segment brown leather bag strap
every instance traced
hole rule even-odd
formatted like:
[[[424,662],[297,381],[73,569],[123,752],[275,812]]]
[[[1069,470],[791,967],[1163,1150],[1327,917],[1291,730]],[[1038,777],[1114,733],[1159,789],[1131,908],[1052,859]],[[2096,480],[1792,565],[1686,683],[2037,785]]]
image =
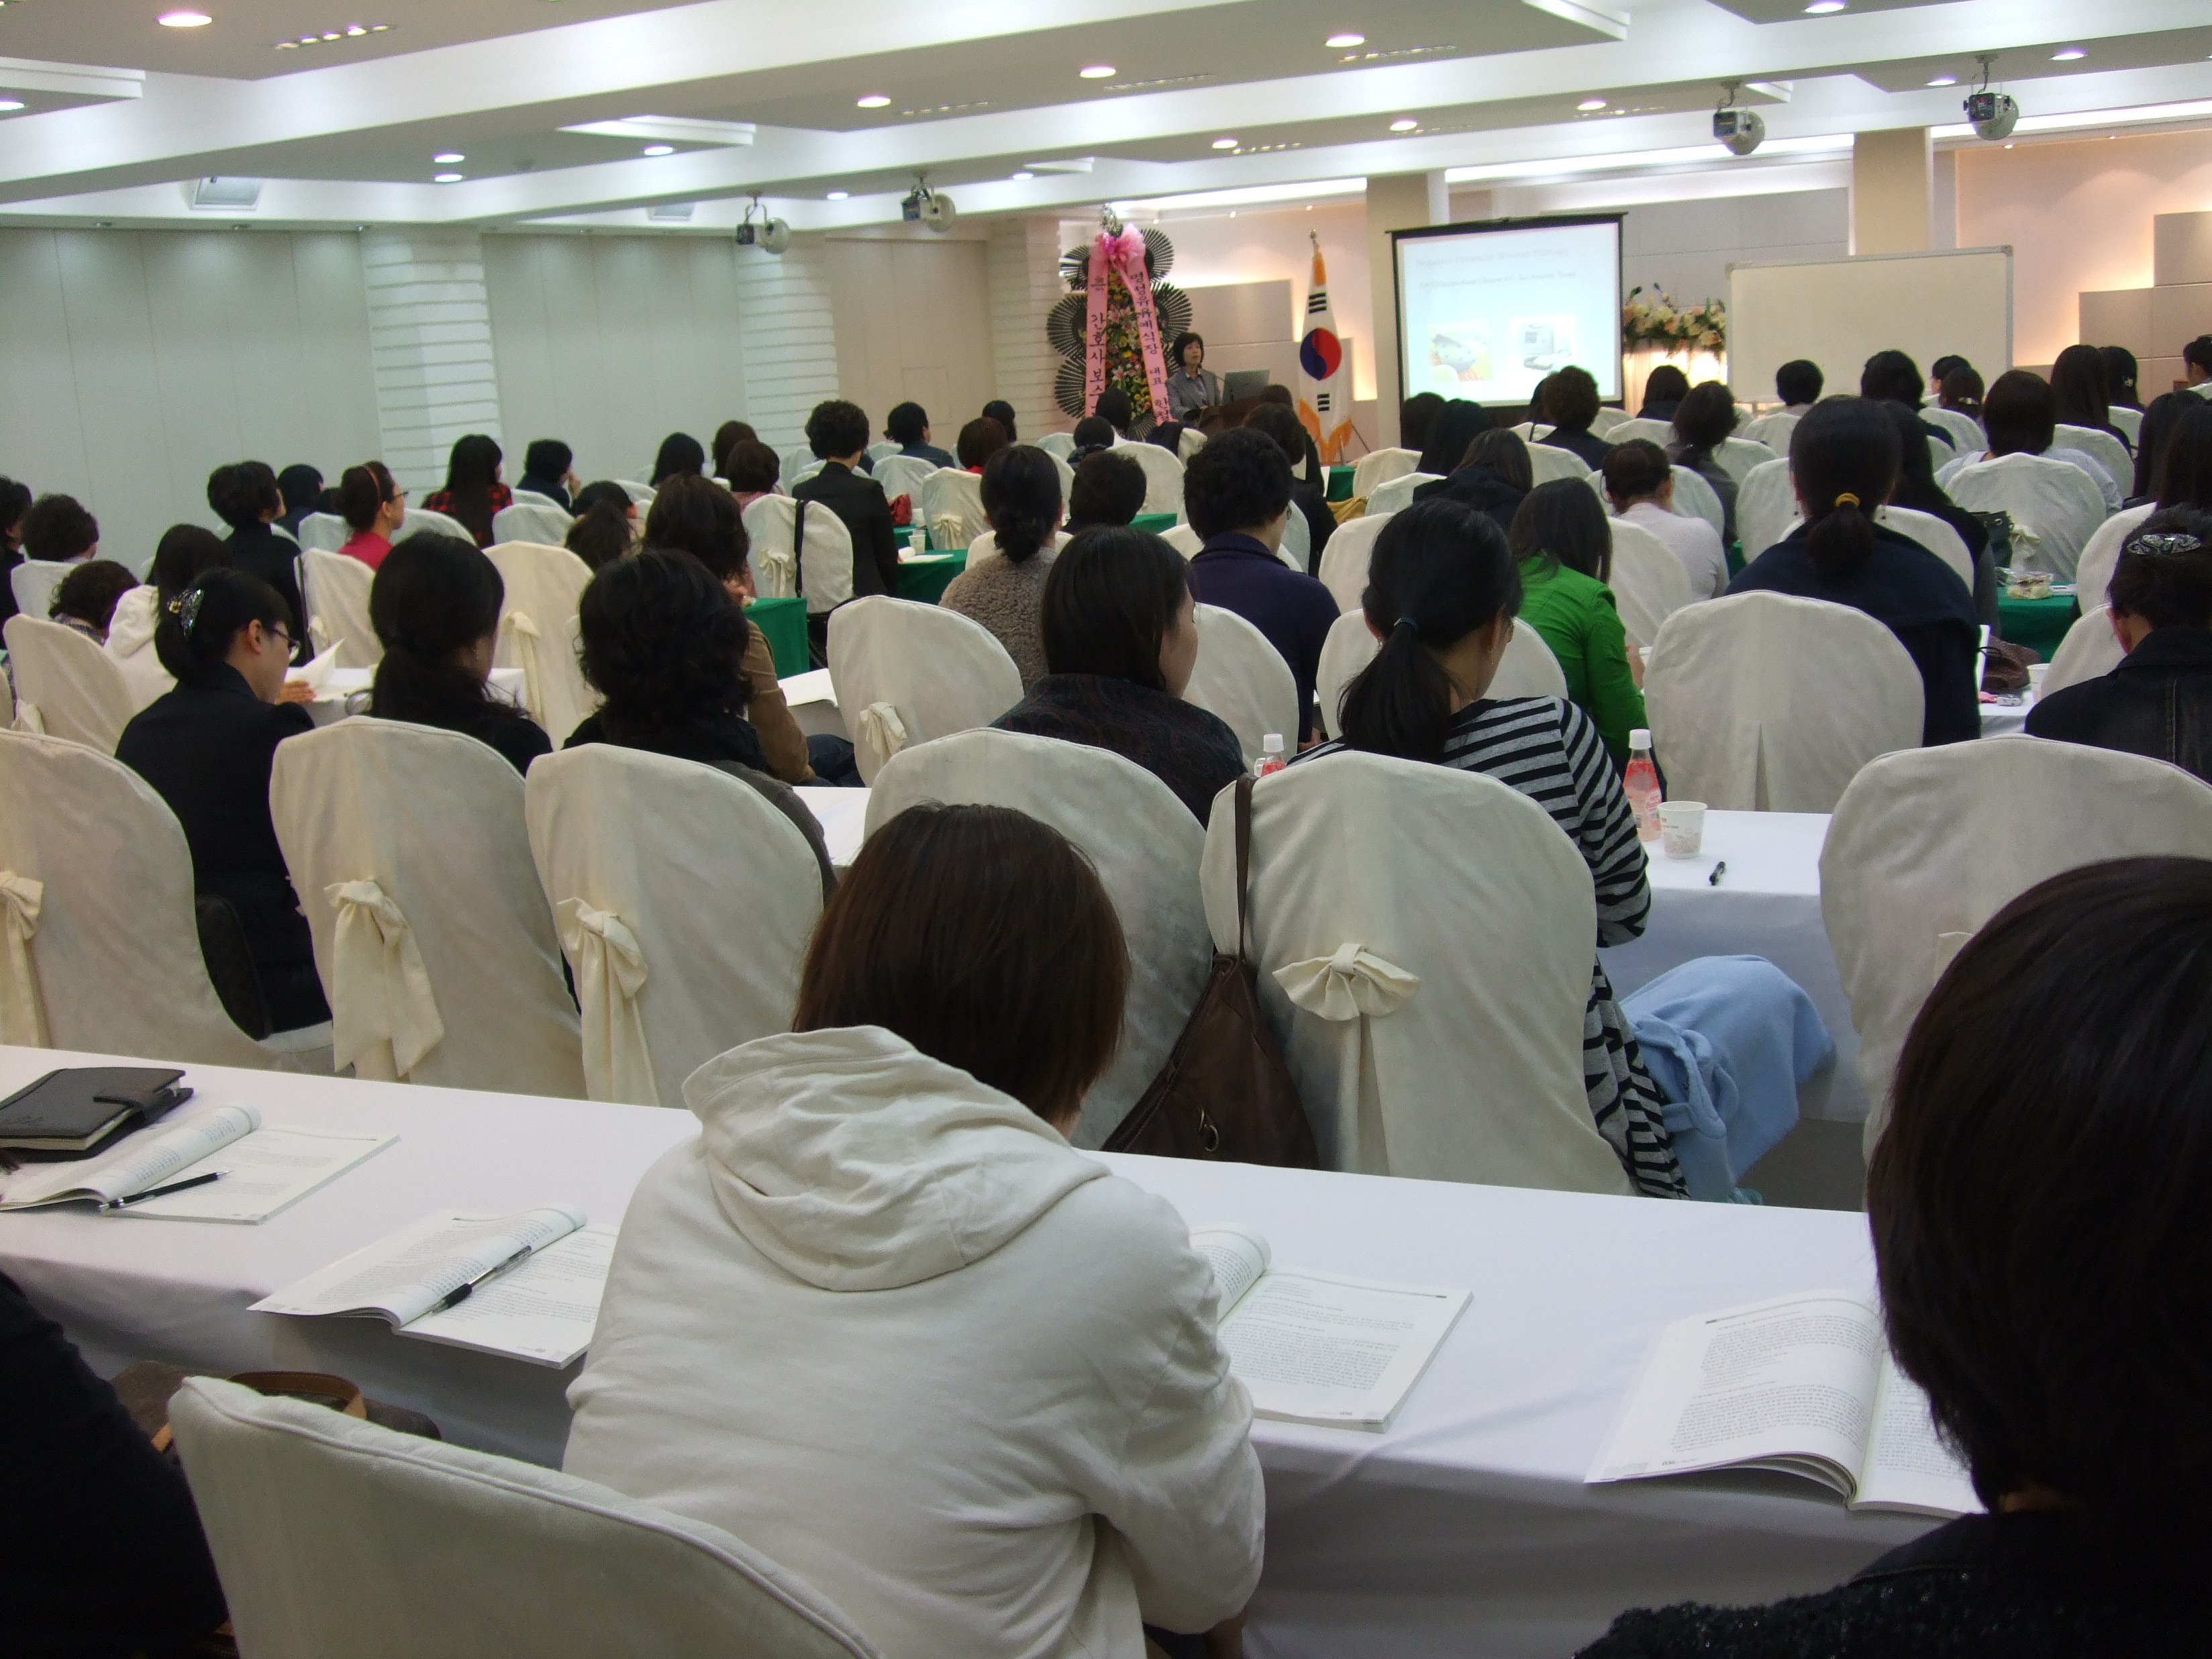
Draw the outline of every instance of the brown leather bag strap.
[[[332,1374],[279,1370],[236,1374],[228,1380],[267,1395],[299,1396],[327,1405],[346,1415],[366,1419],[368,1416],[367,1404],[360,1389],[348,1379]]]
[[[1238,778],[1236,787],[1235,818],[1238,916],[1237,953],[1240,960],[1248,959],[1250,953],[1249,933],[1249,887],[1252,829],[1252,802],[1255,781],[1249,775]]]

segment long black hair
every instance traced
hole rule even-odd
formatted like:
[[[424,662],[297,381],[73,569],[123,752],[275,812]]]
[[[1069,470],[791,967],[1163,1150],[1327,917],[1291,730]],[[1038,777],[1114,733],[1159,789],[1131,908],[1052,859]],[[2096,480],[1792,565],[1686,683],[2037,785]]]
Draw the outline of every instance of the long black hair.
[[[473,434],[457,439],[451,450],[445,488],[447,515],[464,525],[482,547],[493,540],[493,494],[503,455],[498,442],[487,434]]]
[[[1189,595],[1187,561],[1158,536],[1126,526],[1097,527],[1079,535],[1056,556],[1047,576],[1041,609],[1041,635],[1048,667],[1052,674],[1088,674],[1128,681],[1158,693],[1167,690],[1158,661],[1162,645]]]
[[[1436,658],[1502,614],[1510,619],[1520,609],[1522,588],[1516,565],[1504,533],[1487,514],[1448,498],[1419,501],[1393,516],[1376,541],[1363,607],[1368,623],[1383,640],[1376,658],[1346,687],[1340,720],[1346,742],[1356,750],[1425,761],[1440,761],[1453,719],[1454,685]]]
[[[1582,480],[1558,479],[1537,487],[1526,496],[1515,514],[1508,536],[1509,545],[1517,562],[1540,556],[1547,575],[1564,566],[1601,582],[1609,582],[1613,552],[1610,525],[1595,492]]]
[[[482,550],[465,540],[434,532],[420,532],[402,539],[381,561],[371,584],[370,621],[384,651],[374,682],[370,712],[374,716],[463,731],[494,720],[525,717],[456,659],[461,650],[497,633],[505,585],[495,566]]]
[[[172,526],[161,537],[149,574],[149,582],[155,588],[158,600],[164,605],[179,595],[198,576],[208,570],[229,565],[229,550],[221,538],[199,525],[179,524]]]
[[[155,629],[155,646],[161,665],[181,685],[204,688],[217,683],[234,641],[250,624],[258,622],[266,630],[293,626],[289,605],[268,583],[244,570],[227,566],[205,570],[164,605]]]
[[[703,476],[707,458],[705,449],[696,438],[680,431],[668,435],[660,446],[653,467],[653,475],[648,483],[657,492],[671,477],[688,474]]]
[[[1480,405],[1467,400],[1456,399],[1445,403],[1426,428],[1426,440],[1417,470],[1441,477],[1449,475],[1462,465],[1468,448],[1476,436],[1492,425],[1488,412]]]
[[[1009,445],[994,453],[985,465],[981,481],[981,499],[1001,556],[1015,565],[1025,562],[1051,540],[1059,520],[1062,501],[1058,469],[1047,452],[1025,445]]]
[[[2165,434],[2158,459],[2155,488],[2156,502],[2161,509],[2177,507],[2212,507],[2212,405],[2185,393],[2176,401],[2186,405]]]
[[[1790,469],[1808,520],[1807,545],[1819,574],[1832,580],[1856,569],[1871,555],[1876,541],[1872,514],[1889,498],[1900,467],[1900,447],[1898,429],[1879,400],[1838,396],[1814,406],[1791,432]]]

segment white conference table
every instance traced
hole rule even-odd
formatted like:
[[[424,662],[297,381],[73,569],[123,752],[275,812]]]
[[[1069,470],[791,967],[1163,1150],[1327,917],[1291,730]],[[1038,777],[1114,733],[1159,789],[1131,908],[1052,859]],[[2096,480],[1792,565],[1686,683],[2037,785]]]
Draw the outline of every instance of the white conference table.
[[[1619,1610],[1687,1598],[1747,1603],[1836,1583],[1930,1524],[1911,1517],[1850,1513],[1826,1490],[1788,1477],[1741,1474],[1590,1488],[1583,1484],[1661,1327],[1674,1318],[1787,1292],[1872,1285],[1871,1247],[1862,1216],[1844,1212],[1681,1203],[1123,1158],[1115,1170],[1170,1200],[1193,1224],[1234,1219],[1266,1233],[1279,1261],[1389,1280],[1468,1286],[1474,1299],[1388,1432],[1373,1434],[1262,1422],[1254,1429],[1268,1484],[1267,1568],[1254,1609],[1250,1650],[1261,1659],[1440,1654],[1560,1656],[1594,1637]],[[429,1412],[454,1441],[551,1465],[566,1440],[565,1373],[396,1336],[377,1320],[298,1320],[247,1312],[250,1303],[434,1210],[449,1206],[495,1212],[551,1200],[579,1202],[597,1222],[617,1224],[641,1172],[696,1128],[686,1112],[192,1066],[199,1102],[248,1101],[273,1122],[396,1132],[398,1142],[276,1218],[255,1227],[106,1217],[80,1209],[0,1214],[0,1267],[66,1328],[103,1375],[143,1358],[230,1372],[270,1367],[337,1371],[379,1398]],[[61,1064],[121,1063],[110,1057],[0,1047],[0,1093]]]

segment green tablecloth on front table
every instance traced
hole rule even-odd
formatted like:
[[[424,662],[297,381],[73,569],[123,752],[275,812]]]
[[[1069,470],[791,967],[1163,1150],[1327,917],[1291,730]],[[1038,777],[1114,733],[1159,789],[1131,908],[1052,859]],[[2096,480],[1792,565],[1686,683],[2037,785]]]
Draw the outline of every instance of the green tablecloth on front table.
[[[1156,534],[1162,534],[1176,526],[1177,515],[1171,513],[1138,514],[1131,521],[1131,527]]]
[[[897,597],[924,604],[937,604],[951,580],[964,571],[968,556],[964,550],[939,555],[903,558],[899,564]]]
[[[2001,594],[1999,601],[2001,635],[2006,641],[2034,649],[2044,661],[2050,661],[2079,613],[2075,597],[2068,593],[2037,600],[2019,599]]]
[[[758,626],[772,648],[779,678],[807,672],[811,666],[808,640],[806,605],[803,597],[757,599],[746,607],[747,618]]]
[[[1326,499],[1333,502],[1351,499],[1355,468],[1350,465],[1335,465],[1328,468],[1328,486]]]

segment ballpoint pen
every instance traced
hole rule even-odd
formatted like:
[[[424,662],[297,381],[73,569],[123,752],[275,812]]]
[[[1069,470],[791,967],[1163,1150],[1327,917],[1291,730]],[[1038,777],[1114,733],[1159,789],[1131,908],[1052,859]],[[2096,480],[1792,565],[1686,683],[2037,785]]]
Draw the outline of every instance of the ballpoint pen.
[[[1717,861],[1708,878],[1709,885],[1717,886],[1727,867],[1725,860]]]
[[[468,1298],[474,1290],[527,1259],[532,1253],[532,1247],[526,1246],[476,1278],[459,1286],[433,1306],[430,1311],[434,1313],[446,1311]]]
[[[149,1200],[198,1187],[218,1180],[224,1172],[215,1171],[146,1190],[110,1202],[106,1207],[111,1210],[122,1208]]]

